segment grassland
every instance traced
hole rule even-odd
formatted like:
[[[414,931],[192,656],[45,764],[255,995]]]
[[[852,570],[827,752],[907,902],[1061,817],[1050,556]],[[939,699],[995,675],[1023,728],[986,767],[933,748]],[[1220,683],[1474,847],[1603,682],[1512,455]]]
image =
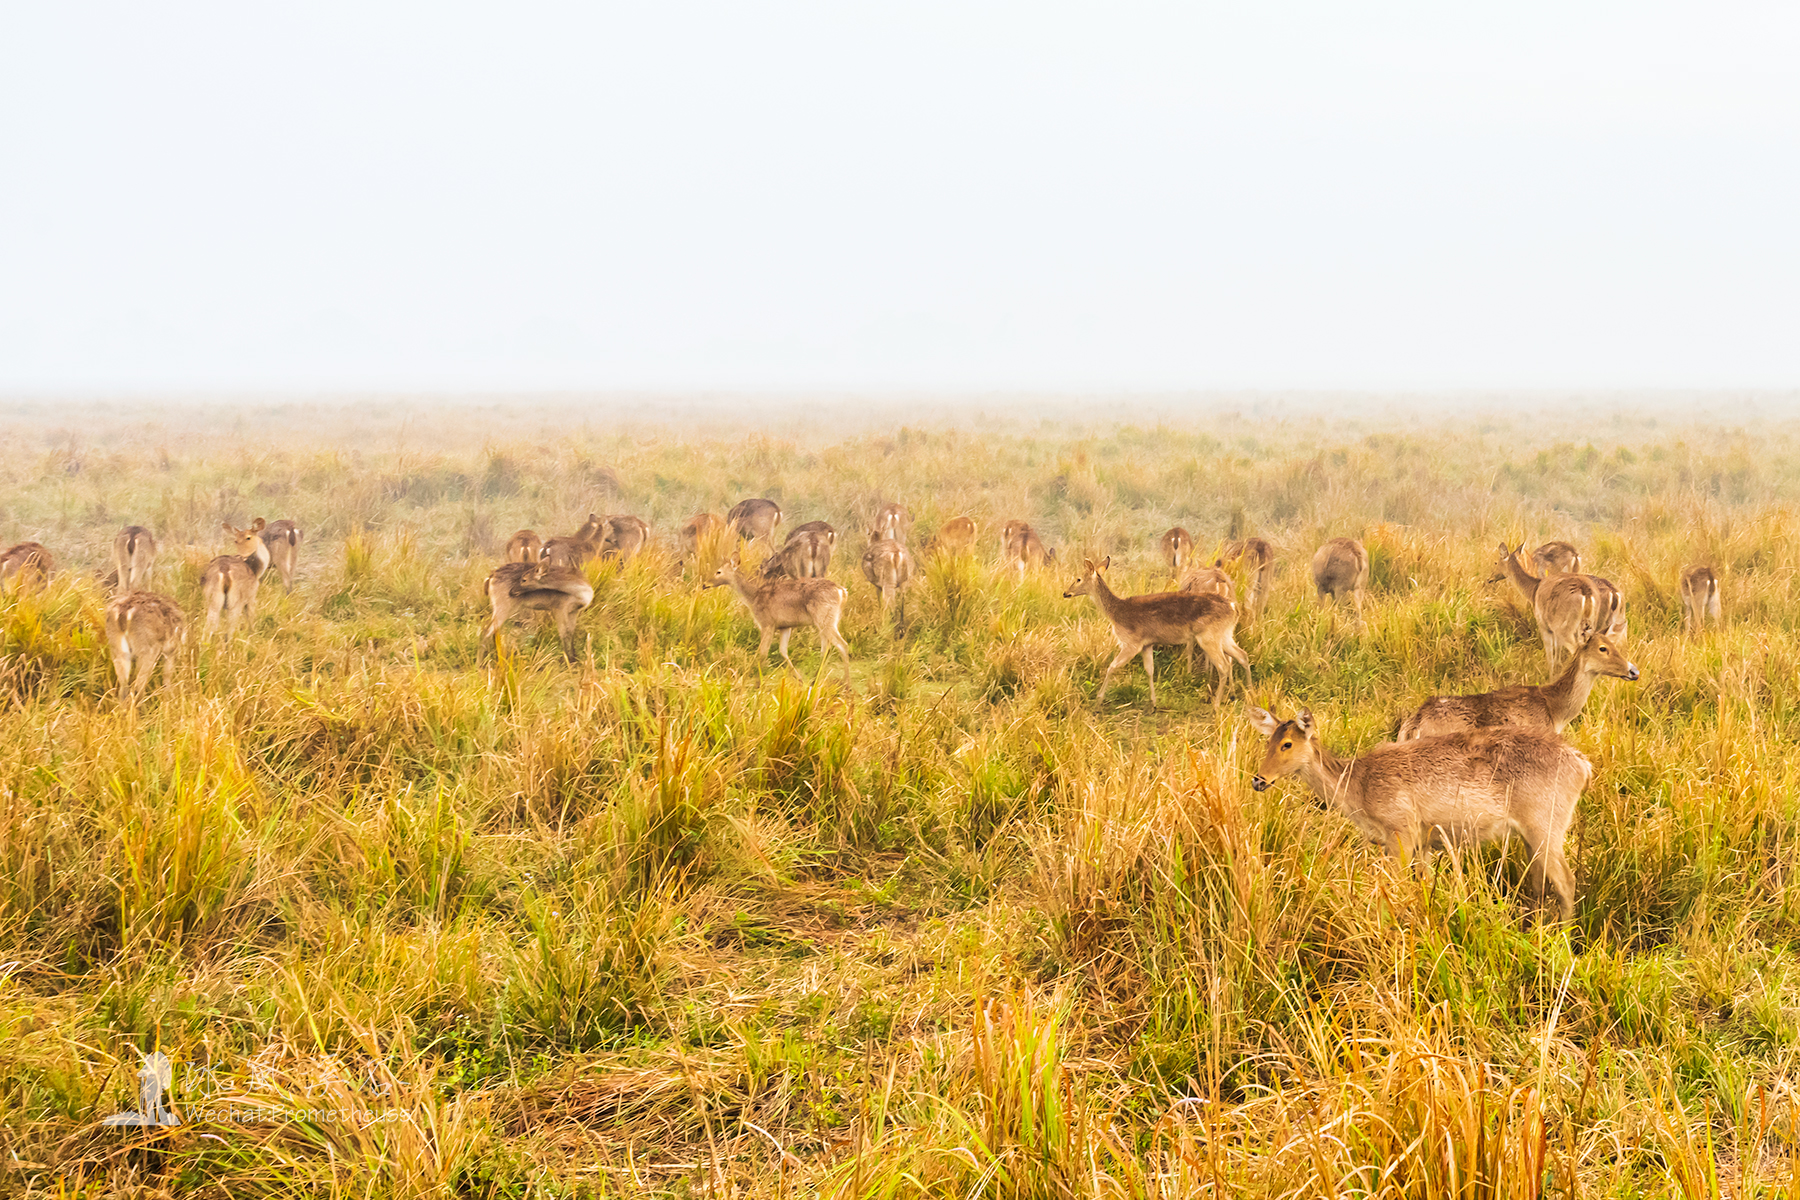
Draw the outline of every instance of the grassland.
[[[0,538],[39,537],[70,566],[48,589],[0,605],[0,1187],[28,1195],[401,1196],[1739,1196],[1788,1194],[1800,1169],[1800,892],[1800,634],[1791,592],[1799,558],[1800,428],[1769,421],[1737,429],[1616,416],[1365,422],[1226,415],[1153,426],[1031,423],[770,436],[725,423],[699,434],[593,414],[563,434],[466,410],[387,425],[357,414],[21,417],[0,456]],[[893,630],[843,552],[853,691],[797,636],[802,678],[754,661],[756,634],[735,596],[701,588],[671,546],[681,519],[755,494],[850,532],[879,498],[908,503],[921,535],[953,515],[1031,518],[1065,559],[1110,552],[1120,590],[1160,586],[1155,537],[1180,522],[1208,549],[1233,526],[1274,540],[1282,565],[1266,616],[1240,630],[1264,707],[1310,705],[1340,749],[1381,741],[1409,700],[1544,676],[1542,650],[1519,598],[1486,580],[1497,540],[1567,538],[1626,592],[1638,683],[1604,681],[1568,735],[1596,765],[1569,848],[1579,893],[1572,923],[1527,925],[1513,896],[1522,856],[1490,849],[1414,879],[1290,781],[1258,796],[1247,785],[1262,749],[1234,699],[1214,713],[1209,681],[1167,664],[1152,714],[1140,669],[1120,670],[1104,710],[1091,702],[1112,638],[1088,600],[1063,600],[1063,569],[1013,586],[981,558],[931,564]],[[195,653],[133,713],[118,706],[97,631],[111,535],[138,520],[163,539],[159,584],[195,612],[199,566],[223,549],[220,521],[294,517],[307,529],[295,593],[268,589],[253,629]],[[547,628],[515,628],[507,657],[482,661],[480,583],[513,528],[568,533],[590,509],[649,518],[658,544],[623,569],[601,567],[573,666]],[[1322,538],[1360,535],[1374,558],[1366,628],[1312,602],[1304,562]],[[94,1125],[133,1104],[140,1052],[169,1053],[183,1125],[150,1138]],[[1682,637],[1674,572],[1699,560],[1722,569],[1725,627]]]

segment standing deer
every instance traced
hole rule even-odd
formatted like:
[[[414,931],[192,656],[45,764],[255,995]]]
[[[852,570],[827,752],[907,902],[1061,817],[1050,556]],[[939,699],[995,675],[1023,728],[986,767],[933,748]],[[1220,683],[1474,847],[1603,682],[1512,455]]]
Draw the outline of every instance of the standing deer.
[[[1194,645],[1199,644],[1218,677],[1212,700],[1216,707],[1231,679],[1232,659],[1243,665],[1248,680],[1251,664],[1235,641],[1236,607],[1231,601],[1212,594],[1160,593],[1121,598],[1112,592],[1102,573],[1111,565],[1109,557],[1098,564],[1086,559],[1085,573],[1064,592],[1065,599],[1089,594],[1111,625],[1120,650],[1105,670],[1095,703],[1103,702],[1113,671],[1140,654],[1149,680],[1150,706],[1156,708],[1154,649],[1157,645],[1186,646],[1188,668],[1192,670]]]
[[[922,549],[927,553],[959,555],[971,549],[977,541],[978,525],[971,517],[963,516],[945,522],[934,536],[924,543]]]
[[[566,570],[578,568],[599,554],[607,527],[604,519],[598,513],[591,513],[575,534],[567,537],[552,537],[543,543],[540,559],[553,567]]]
[[[1283,776],[1298,775],[1320,802],[1340,808],[1363,833],[1421,873],[1428,851],[1521,836],[1531,853],[1526,884],[1540,907],[1549,893],[1564,920],[1572,914],[1574,881],[1564,859],[1563,846],[1581,793],[1593,775],[1589,760],[1554,734],[1544,730],[1507,728],[1377,745],[1347,760],[1331,753],[1324,745],[1310,710],[1286,722],[1257,707],[1248,710],[1252,725],[1268,739],[1263,764],[1251,783],[1259,793]]]
[[[1181,581],[1178,591],[1193,594],[1211,594],[1235,602],[1235,583],[1220,565],[1190,569]]]
[[[1223,568],[1228,560],[1233,562],[1248,561],[1251,576],[1244,608],[1247,614],[1254,617],[1260,614],[1267,601],[1275,569],[1275,555],[1271,543],[1261,537],[1252,537],[1227,543],[1214,565]]]
[[[55,569],[55,557],[41,544],[34,541],[26,541],[14,545],[0,554],[0,585],[4,585],[7,581],[17,579],[21,585],[29,581],[35,586],[42,586]]]
[[[773,548],[773,532],[782,520],[782,509],[774,501],[762,498],[741,500],[728,511],[726,521],[741,540],[761,540],[767,545]]]
[[[574,662],[574,642],[579,614],[593,601],[593,589],[584,573],[572,567],[556,566],[546,559],[535,563],[508,562],[496,568],[485,581],[484,590],[490,601],[492,618],[482,635],[484,645],[498,650],[501,629],[509,620],[534,612],[547,612],[552,616],[565,657]]]
[[[1035,530],[1026,521],[1008,520],[1000,531],[1001,569],[1016,572],[1017,579],[1022,582],[1027,569],[1040,569],[1054,560],[1054,552],[1047,550]]]
[[[911,555],[900,541],[884,536],[881,528],[870,531],[870,542],[861,560],[861,570],[866,579],[879,590],[883,614],[889,613],[893,601],[911,581],[914,573],[914,565]],[[903,599],[899,618],[904,619]]]
[[[889,502],[877,509],[872,525],[883,537],[904,545],[906,538],[906,532],[911,523],[911,515],[901,504]]]
[[[137,592],[147,587],[151,581],[157,550],[156,541],[151,531],[143,526],[133,525],[125,527],[117,536],[114,545],[115,572],[121,593]]]
[[[827,650],[835,647],[841,656],[846,687],[852,686],[848,648],[838,629],[847,590],[830,579],[780,579],[756,581],[743,576],[735,559],[721,564],[708,587],[729,586],[743,599],[761,635],[757,656],[759,663],[766,658],[775,633],[780,633],[780,652],[790,669],[798,673],[787,650],[792,630],[810,625],[820,633],[822,661]]]
[[[1193,552],[1193,541],[1191,535],[1185,528],[1177,526],[1164,533],[1160,540],[1161,554],[1169,568],[1171,577],[1180,580]]]
[[[1691,634],[1698,634],[1705,620],[1710,617],[1715,623],[1721,622],[1720,583],[1717,572],[1711,566],[1697,565],[1682,569],[1679,576],[1679,593],[1684,616],[1684,629]]]
[[[1329,595],[1334,602],[1346,593],[1350,596],[1357,618],[1361,619],[1370,570],[1369,556],[1362,543],[1354,539],[1340,537],[1327,540],[1313,556],[1311,567],[1319,602],[1324,603]]]
[[[234,538],[237,554],[216,556],[203,570],[200,583],[205,617],[204,633],[209,640],[217,631],[222,616],[228,638],[234,632],[240,613],[253,622],[260,581],[270,566],[270,553],[260,535],[266,524],[262,518],[256,518],[248,529],[238,529],[227,523],[222,527]]]
[[[1536,576],[1524,564],[1521,545],[1510,548],[1501,542],[1497,571],[1487,582],[1491,584],[1510,578],[1533,608],[1550,667],[1555,671],[1566,654],[1574,653],[1596,630],[1609,629],[1624,618],[1624,600],[1616,587],[1608,580],[1585,574],[1568,574],[1545,577]]]
[[[799,579],[822,578],[827,574],[836,539],[836,531],[824,522],[812,522],[794,529],[781,549],[764,561],[761,573],[767,579],[786,577]]]
[[[1640,671],[1624,656],[1625,625],[1622,621],[1611,629],[1593,634],[1552,682],[1542,685],[1514,685],[1483,694],[1432,697],[1401,722],[1396,740],[1401,741],[1502,727],[1520,727],[1546,730],[1558,734],[1580,713],[1599,677],[1611,677],[1637,681]]]
[[[639,552],[648,540],[649,525],[639,517],[631,515],[619,515],[606,518],[605,529],[599,552],[601,558],[616,558],[622,566]]]
[[[128,703],[134,703],[151,679],[159,662],[163,662],[164,682],[169,681],[172,658],[186,637],[187,627],[184,613],[173,599],[147,591],[132,591],[113,600],[105,610],[105,634],[121,693]]]
[[[505,550],[504,561],[510,563],[536,563],[543,555],[543,541],[535,531],[530,529],[520,529],[509,538]]]
[[[684,557],[696,555],[703,545],[712,544],[722,537],[727,527],[724,519],[710,512],[703,512],[695,515],[682,525],[680,532],[681,547]]]
[[[1537,574],[1542,577],[1558,574],[1581,574],[1581,557],[1576,547],[1565,541],[1550,541],[1541,545],[1531,552],[1531,562]]]
[[[293,520],[281,519],[264,525],[261,536],[270,553],[270,564],[281,576],[285,590],[291,592],[296,568],[298,547],[303,537],[302,529]]]

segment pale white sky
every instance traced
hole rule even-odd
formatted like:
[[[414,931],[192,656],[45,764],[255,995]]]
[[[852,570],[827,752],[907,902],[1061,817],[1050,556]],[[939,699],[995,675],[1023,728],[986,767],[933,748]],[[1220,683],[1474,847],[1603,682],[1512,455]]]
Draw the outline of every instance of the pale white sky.
[[[0,392],[736,387],[754,389],[1677,387],[1800,385],[1800,4],[1502,3],[789,3],[494,4],[16,3],[0,19]]]

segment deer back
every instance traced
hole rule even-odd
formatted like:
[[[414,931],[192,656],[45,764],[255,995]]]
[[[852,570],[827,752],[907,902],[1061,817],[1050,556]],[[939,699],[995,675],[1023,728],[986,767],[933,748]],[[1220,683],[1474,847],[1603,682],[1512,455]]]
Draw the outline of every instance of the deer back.
[[[1366,585],[1369,563],[1367,551],[1358,540],[1346,538],[1334,538],[1323,544],[1316,552],[1312,561],[1312,572],[1317,589],[1326,592],[1351,591]]]

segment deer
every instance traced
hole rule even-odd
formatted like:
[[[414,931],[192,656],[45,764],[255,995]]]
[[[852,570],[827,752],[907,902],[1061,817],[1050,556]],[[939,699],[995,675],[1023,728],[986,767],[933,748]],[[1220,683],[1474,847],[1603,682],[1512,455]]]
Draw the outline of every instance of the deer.
[[[905,546],[906,532],[911,526],[911,515],[901,504],[891,502],[878,507],[872,525],[873,529],[878,531],[886,538]]]
[[[1285,722],[1258,707],[1247,710],[1251,725],[1268,739],[1263,762],[1251,783],[1256,792],[1266,791],[1277,779],[1292,775],[1306,783],[1321,804],[1338,807],[1368,837],[1422,874],[1429,851],[1521,836],[1531,853],[1526,883],[1539,910],[1551,902],[1564,920],[1573,914],[1574,881],[1564,858],[1564,844],[1581,794],[1592,777],[1591,763],[1578,751],[1548,730],[1511,727],[1376,745],[1346,760],[1326,749],[1310,709]]]
[[[1360,622],[1370,573],[1370,560],[1366,549],[1359,540],[1339,537],[1328,540],[1317,551],[1312,559],[1311,568],[1319,602],[1324,603],[1329,595],[1333,603],[1346,593],[1350,596],[1356,614]]]
[[[605,519],[596,513],[591,513],[574,535],[566,537],[552,537],[543,543],[540,559],[553,567],[564,569],[578,568],[599,554],[607,527]]]
[[[1720,600],[1720,580],[1714,568],[1705,564],[1682,568],[1679,574],[1678,588],[1684,617],[1684,629],[1691,634],[1698,634],[1707,617],[1716,623],[1722,622]]]
[[[223,527],[234,539],[237,553],[214,557],[202,571],[200,586],[205,617],[204,633],[209,640],[217,631],[222,617],[228,638],[233,634],[240,614],[253,621],[260,582],[270,565],[270,552],[260,536],[266,524],[263,518],[256,518],[248,529],[239,529],[226,522]]]
[[[810,522],[793,530],[781,549],[764,561],[761,572],[763,578],[823,578],[827,573],[836,539],[836,531],[824,522]]]
[[[296,522],[288,519],[279,519],[264,526],[261,536],[270,554],[270,563],[281,576],[285,590],[292,592],[293,576],[297,566],[298,547],[303,537],[303,532]]]
[[[964,516],[948,520],[937,532],[923,544],[922,549],[926,553],[950,555],[959,555],[966,552],[974,546],[977,540],[979,527],[972,517]]]
[[[1164,533],[1160,540],[1161,554],[1169,568],[1171,577],[1180,580],[1193,552],[1193,540],[1190,534],[1185,528],[1177,526]]]
[[[1558,574],[1581,574],[1581,556],[1575,546],[1565,541],[1550,541],[1539,546],[1530,554],[1531,562],[1537,574],[1542,577]]]
[[[772,548],[774,531],[782,520],[782,509],[774,501],[762,498],[741,500],[728,511],[726,521],[741,540],[753,541],[760,540]]]
[[[1534,728],[1560,734],[1582,710],[1599,678],[1606,677],[1638,681],[1639,670],[1625,655],[1626,624],[1622,621],[1604,631],[1594,633],[1550,684],[1514,685],[1483,694],[1432,697],[1401,721],[1396,740],[1401,742],[1456,733],[1483,731],[1499,727]]]
[[[881,528],[870,530],[869,544],[861,560],[861,569],[864,576],[879,591],[883,613],[888,613],[894,600],[911,581],[914,574],[914,563],[910,554],[902,543],[885,535]],[[902,601],[900,616],[903,621],[904,610]]]
[[[114,545],[114,561],[117,584],[121,593],[137,592],[147,587],[151,581],[157,550],[156,540],[148,528],[137,525],[126,526],[117,536]]]
[[[727,527],[725,520],[712,512],[701,512],[693,516],[680,527],[680,543],[684,557],[696,555],[702,546],[713,542],[722,537]]]
[[[622,566],[638,553],[648,541],[649,527],[647,522],[632,514],[606,517],[605,528],[598,555],[603,559],[616,558]]]
[[[1272,544],[1259,536],[1228,542],[1213,566],[1223,569],[1227,562],[1247,561],[1252,572],[1244,609],[1247,614],[1254,617],[1260,614],[1267,601],[1275,569],[1275,556]]]
[[[593,601],[593,588],[584,572],[573,567],[558,566],[544,558],[534,563],[510,562],[498,566],[485,581],[484,590],[490,602],[492,618],[482,635],[483,645],[491,645],[497,654],[501,646],[500,631],[509,620],[534,612],[546,612],[552,616],[566,660],[575,661],[574,642],[579,614]]]
[[[185,614],[173,599],[153,592],[138,590],[121,595],[109,603],[105,611],[104,632],[122,696],[128,704],[134,704],[151,679],[160,661],[163,665],[164,683],[169,681],[174,656],[186,639],[187,625]]]
[[[542,557],[544,544],[542,538],[532,529],[520,529],[509,538],[505,548],[504,561],[508,563],[535,563]]]
[[[757,656],[759,663],[766,659],[774,635],[780,633],[780,653],[790,669],[799,675],[787,650],[793,629],[809,626],[816,628],[821,636],[822,665],[827,651],[834,647],[841,656],[846,688],[852,686],[848,648],[838,628],[847,591],[843,586],[829,579],[791,579],[755,580],[743,575],[735,558],[721,564],[707,587],[730,586],[745,603],[761,635]]]
[[[55,558],[42,544],[35,541],[27,541],[13,545],[0,554],[0,586],[11,580],[16,580],[22,585],[29,580],[33,585],[41,587],[55,570]]]
[[[1510,578],[1532,607],[1551,670],[1557,670],[1564,655],[1576,652],[1595,630],[1608,629],[1623,618],[1624,601],[1616,586],[1606,579],[1584,574],[1567,574],[1545,577],[1533,574],[1523,561],[1522,544],[1510,548],[1501,542],[1497,571],[1487,582],[1491,584]]]
[[[1235,602],[1235,583],[1221,565],[1194,567],[1183,577],[1177,590],[1183,593],[1216,595]]]
[[[1112,627],[1120,650],[1105,670],[1095,703],[1103,703],[1113,671],[1140,654],[1149,680],[1150,708],[1156,709],[1154,650],[1157,645],[1186,646],[1188,669],[1192,671],[1194,645],[1199,644],[1218,677],[1212,700],[1216,708],[1232,676],[1232,659],[1243,665],[1248,680],[1251,671],[1248,657],[1235,642],[1236,606],[1229,600],[1212,594],[1160,593],[1121,598],[1112,592],[1103,575],[1110,566],[1110,556],[1098,563],[1084,559],[1085,572],[1064,592],[1065,599],[1089,594]]]
[[[1027,569],[1040,569],[1055,559],[1054,551],[1047,550],[1035,530],[1026,521],[1010,520],[1003,525],[1000,534],[1001,556],[1001,570],[1016,571],[1017,579],[1022,582]]]

